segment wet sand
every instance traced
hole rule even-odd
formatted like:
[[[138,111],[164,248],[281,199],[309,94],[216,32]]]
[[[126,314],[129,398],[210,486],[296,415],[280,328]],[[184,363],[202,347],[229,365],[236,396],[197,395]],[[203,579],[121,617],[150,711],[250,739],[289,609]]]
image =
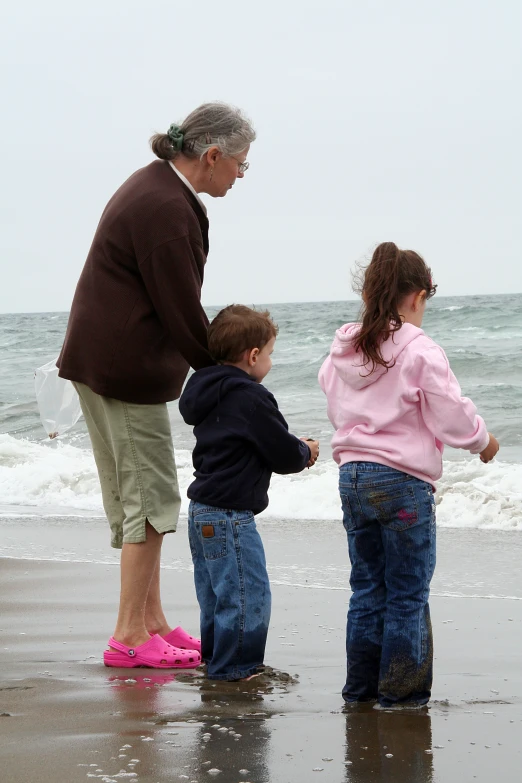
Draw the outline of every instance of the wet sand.
[[[148,783],[219,780],[225,783],[292,783],[322,780],[337,783],[421,783],[463,781],[519,781],[522,776],[522,668],[521,663],[522,601],[434,597],[431,601],[436,650],[434,696],[427,714],[386,713],[367,708],[345,709],[340,695],[344,674],[344,620],[349,592],[273,585],[273,616],[266,662],[296,679],[275,676],[239,684],[211,684],[198,673],[106,669],[99,659],[113,624],[119,574],[117,566],[0,559],[0,779],[10,783],[101,781],[105,783],[127,780]],[[191,574],[187,571],[163,571],[165,603],[172,621],[196,631],[198,616]]]

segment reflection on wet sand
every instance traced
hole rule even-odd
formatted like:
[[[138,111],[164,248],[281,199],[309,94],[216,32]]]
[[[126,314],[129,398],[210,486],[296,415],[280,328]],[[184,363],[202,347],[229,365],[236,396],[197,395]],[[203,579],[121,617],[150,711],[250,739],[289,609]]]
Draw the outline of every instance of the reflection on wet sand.
[[[275,712],[266,708],[266,699],[286,693],[291,677],[274,672],[274,677],[264,676],[246,683],[210,683],[200,672],[156,673],[150,671],[144,674],[129,673],[112,675],[106,680],[117,700],[114,716],[124,723],[139,721],[142,730],[127,730],[110,735],[101,754],[96,757],[97,764],[83,764],[89,777],[97,778],[104,783],[117,783],[122,779],[157,782],[177,779],[199,783],[219,776],[220,780],[269,782],[268,757],[270,730],[268,720]],[[180,699],[178,710],[175,687],[188,685],[196,691],[200,702],[187,707],[186,698]]]
[[[266,698],[284,693],[289,680],[281,680],[276,672],[274,677],[264,675],[249,682],[233,683],[212,683],[204,678],[198,686],[202,705],[193,709],[182,718],[179,716],[170,722],[169,716],[163,716],[160,721],[168,723],[169,727],[180,728],[189,721],[197,721],[197,732],[188,739],[187,753],[191,762],[189,769],[184,769],[189,781],[196,783],[209,780],[209,775],[228,781],[253,781],[261,783],[270,780],[268,764],[270,732],[269,718],[275,713],[266,705]]]
[[[158,672],[142,669],[140,674],[135,670],[109,676],[106,681],[115,697],[114,712],[115,725],[120,726],[120,731],[108,735],[104,743],[103,758],[97,757],[99,767],[105,774],[101,775],[90,763],[90,777],[96,777],[103,783],[118,783],[122,780],[146,782],[161,779],[164,757],[175,743],[171,737],[165,737],[161,748],[159,746],[155,723],[156,716],[168,698],[168,691],[164,686],[173,685],[178,675],[174,672]]]
[[[346,708],[346,774],[345,783],[367,783],[372,780],[382,783],[433,783],[433,771],[431,719],[427,710],[420,712],[374,710],[372,704]]]
[[[105,769],[111,769],[114,777],[97,775],[105,783],[117,783],[121,779],[137,775],[140,782],[162,783],[167,780],[178,779],[194,783],[202,783],[213,778],[240,783],[268,783],[272,772],[271,749],[272,717],[281,713],[270,705],[271,700],[287,693],[293,681],[283,681],[276,671],[248,683],[212,683],[200,673],[181,673],[113,676],[108,680],[119,702],[119,714],[123,719],[140,720],[143,730],[139,732],[116,734],[111,738],[111,754]],[[378,711],[369,704],[347,707],[344,718],[346,741],[344,782],[349,783],[434,783],[431,720],[427,710],[420,712]],[[188,706],[176,687],[188,685],[199,701]]]
[[[125,675],[119,675],[109,676],[107,679],[108,684],[116,691],[126,699],[138,690],[148,690],[152,691],[150,700],[154,700],[154,690],[161,686],[174,681],[176,677],[176,673],[164,673],[158,674],[153,670],[147,674],[138,674],[131,672]]]

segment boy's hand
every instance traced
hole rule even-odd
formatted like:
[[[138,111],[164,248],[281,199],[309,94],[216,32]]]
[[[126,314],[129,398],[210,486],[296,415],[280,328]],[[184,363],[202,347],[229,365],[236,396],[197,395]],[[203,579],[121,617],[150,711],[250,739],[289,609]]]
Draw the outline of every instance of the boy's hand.
[[[495,457],[499,450],[499,444],[496,438],[489,432],[489,443],[487,447],[480,453],[480,458],[483,463],[488,463]]]
[[[309,447],[311,453],[311,457],[307,465],[308,468],[312,467],[318,459],[319,453],[319,442],[312,439],[303,437],[301,440],[305,441]]]

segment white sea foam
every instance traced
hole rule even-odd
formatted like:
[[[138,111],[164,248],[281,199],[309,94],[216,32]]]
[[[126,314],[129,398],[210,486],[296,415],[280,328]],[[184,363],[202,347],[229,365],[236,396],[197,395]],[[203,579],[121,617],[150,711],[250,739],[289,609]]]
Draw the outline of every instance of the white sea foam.
[[[4,434],[0,436],[0,509],[4,510],[3,515],[12,515],[12,509],[17,506],[34,507],[40,515],[55,515],[62,507],[68,515],[74,509],[88,516],[103,515],[102,499],[93,454],[89,449],[82,449],[61,442],[37,443],[20,439]],[[178,477],[183,488],[187,487],[192,474],[189,451],[177,451]]]
[[[73,509],[78,515],[93,516],[103,515],[100,490],[92,451],[61,443],[45,444],[16,439],[8,435],[0,435],[0,515],[13,516],[18,508],[25,514],[28,508],[40,516],[55,516],[60,513],[70,515]],[[457,461],[446,461],[444,474],[438,485],[437,500],[437,519],[439,526],[457,528],[476,528],[502,530],[522,530],[522,464],[495,462],[485,465],[477,458],[465,458]],[[295,476],[273,476],[270,493],[270,507],[263,513],[266,518],[286,519],[339,520],[341,515],[337,486],[338,476],[336,464],[325,460],[312,469]],[[187,512],[186,489],[192,478],[191,456],[189,451],[176,449],[178,475],[183,501],[182,514]]]
[[[454,305],[452,306],[451,306],[440,308],[440,312],[447,311],[457,311],[465,308],[464,304],[460,306]]]
[[[37,506],[43,515],[48,507],[64,507],[81,509],[87,511],[102,512],[100,491],[92,452],[56,442],[48,445],[17,439],[5,434],[0,436],[0,502],[2,506]]]

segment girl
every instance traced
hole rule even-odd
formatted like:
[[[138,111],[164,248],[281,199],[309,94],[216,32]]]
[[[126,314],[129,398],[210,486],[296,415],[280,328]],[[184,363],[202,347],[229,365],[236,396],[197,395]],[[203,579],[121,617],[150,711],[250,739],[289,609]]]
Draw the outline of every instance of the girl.
[[[480,454],[483,463],[492,460],[500,447],[469,399],[463,396],[443,350],[421,330],[426,301],[436,293],[429,268],[418,254],[389,242],[379,245],[362,276],[362,323],[346,324],[337,331],[331,350],[319,373],[319,382],[327,397],[328,415],[335,429],[332,444],[334,460],[340,465],[340,491],[351,564],[351,595],[347,627],[347,678],[342,697],[348,702],[378,700],[381,707],[420,706],[428,702],[431,694],[433,649],[428,597],[435,564],[435,481],[441,477],[443,444]]]

